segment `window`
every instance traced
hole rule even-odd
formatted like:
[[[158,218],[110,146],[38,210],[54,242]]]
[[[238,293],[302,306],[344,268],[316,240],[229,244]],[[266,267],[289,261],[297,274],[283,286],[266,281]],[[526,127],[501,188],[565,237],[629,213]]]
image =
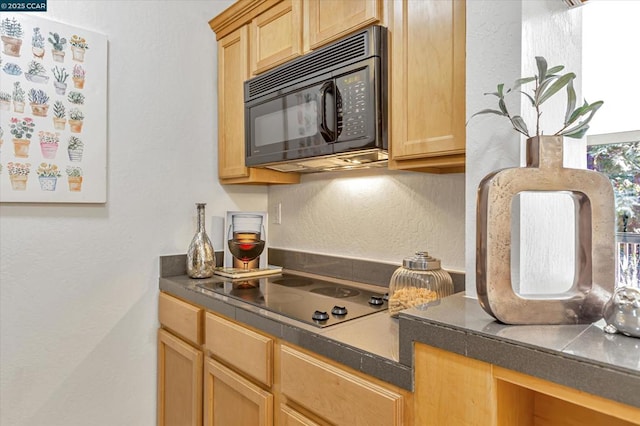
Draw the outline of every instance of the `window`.
[[[632,131],[592,136],[588,137],[587,156],[587,167],[608,175],[614,190],[616,215],[616,239],[618,246],[618,285],[640,287],[640,135],[640,131]]]

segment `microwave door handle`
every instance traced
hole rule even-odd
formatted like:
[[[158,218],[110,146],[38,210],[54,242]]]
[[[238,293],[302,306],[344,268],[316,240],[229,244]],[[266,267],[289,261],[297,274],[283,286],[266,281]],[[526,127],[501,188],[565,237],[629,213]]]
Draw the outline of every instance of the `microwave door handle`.
[[[326,93],[335,93],[335,83],[332,81],[326,81],[320,89],[320,129],[320,133],[326,142],[334,142],[336,138],[336,133],[328,127],[326,109],[327,100]]]

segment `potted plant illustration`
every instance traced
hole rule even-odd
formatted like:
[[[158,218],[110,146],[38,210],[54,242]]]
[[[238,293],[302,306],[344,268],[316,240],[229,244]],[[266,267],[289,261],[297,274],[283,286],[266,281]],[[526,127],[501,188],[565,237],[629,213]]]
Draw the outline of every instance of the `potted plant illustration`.
[[[85,51],[89,48],[87,43],[85,39],[74,34],[71,38],[69,42],[70,42],[73,58],[74,61],[83,62],[84,58]]]
[[[24,113],[25,99],[25,91],[21,86],[20,82],[14,82],[14,87],[12,95],[14,110],[14,112],[19,113]]]
[[[59,143],[59,133],[55,133],[46,131],[39,131],[38,134],[40,141],[41,152],[44,158],[49,159],[54,159],[58,149]]]
[[[72,108],[69,112],[69,121],[70,129],[72,133],[80,133],[82,130],[84,116],[82,111],[77,108]]]
[[[25,77],[28,81],[36,83],[47,83],[50,78],[46,75],[46,71],[44,67],[40,62],[32,60],[29,64],[27,72],[25,73]]]
[[[505,90],[505,84],[498,84],[496,92],[486,93],[497,98],[497,109],[486,109],[474,114],[493,114],[506,118],[516,131],[526,136],[526,166],[502,169],[490,173],[479,183],[477,195],[477,232],[476,285],[480,304],[485,311],[505,324],[563,324],[590,323],[601,319],[604,305],[610,297],[615,285],[615,226],[613,189],[608,177],[596,171],[565,167],[563,160],[563,138],[582,138],[589,128],[589,122],[604,102],[578,103],[573,83],[577,75],[571,72],[563,73],[564,65],[549,67],[544,57],[535,57],[537,72],[534,76],[517,79],[511,89]],[[575,232],[575,261],[576,284],[563,293],[563,299],[578,301],[575,305],[560,304],[553,297],[523,298],[516,294],[511,283],[511,265],[510,261],[512,218],[512,203],[520,194],[526,192],[546,193],[550,195],[568,195],[574,202],[573,213],[577,230],[579,224],[579,232]],[[566,108],[561,117],[563,123],[555,133],[544,133],[541,128],[542,105],[555,94],[565,92]],[[535,129],[531,133],[523,118],[509,112],[504,97],[512,93],[523,94],[535,113]],[[525,91],[523,86],[532,83],[532,91]]]
[[[61,101],[57,100],[53,103],[53,108],[54,118],[53,116],[54,128],[57,130],[64,130],[66,125],[66,109],[64,105]]]
[[[43,90],[39,89],[35,89],[31,88],[28,94],[29,101],[31,106],[33,115],[44,117],[46,117],[48,112],[49,104],[49,96]]]
[[[0,24],[1,39],[3,43],[4,53],[10,56],[19,57],[22,43],[23,32],[21,23],[14,18],[4,18]]]
[[[54,83],[56,94],[61,95],[65,95],[67,85],[66,81],[69,76],[65,68],[60,68],[56,65],[52,70],[53,75],[55,79]]]
[[[38,175],[41,190],[46,191],[55,191],[57,182],[57,178],[61,176],[60,172],[57,165],[49,163],[41,163],[36,172]]]
[[[44,38],[40,31],[40,27],[33,27],[32,44],[32,50],[34,57],[39,58],[37,59],[42,59],[45,53],[44,44]]]
[[[80,105],[84,104],[85,97],[82,93],[75,91],[71,91],[68,96],[68,101],[71,103],[76,105]]]
[[[53,33],[49,32],[50,36],[47,40],[52,44],[53,50],[52,48],[52,53],[54,61],[59,62],[64,62],[64,58],[65,54],[64,50],[67,42],[66,38],[62,37],[57,33]]]
[[[79,138],[75,136],[70,136],[68,143],[68,154],[70,162],[78,162],[82,161],[83,151],[84,146],[83,142]]]
[[[68,178],[68,184],[70,192],[80,192],[82,188],[83,172],[81,167],[75,166],[67,166],[66,171]]]
[[[7,164],[9,176],[12,186],[12,190],[18,190],[23,191],[27,189],[27,182],[30,171],[31,163],[16,163],[10,162]]]
[[[11,100],[11,94],[7,92],[1,91],[0,92],[0,110],[6,110],[6,111],[10,110]]]
[[[75,64],[73,69],[72,76],[73,81],[74,83],[74,87],[79,89],[83,89],[85,81],[85,71],[83,67],[79,64]]]
[[[13,76],[18,76],[22,74],[22,70],[20,66],[18,64],[12,63],[8,63],[4,65],[3,70],[6,73]]]
[[[21,158],[27,158],[29,149],[30,142],[35,126],[32,118],[28,117],[22,118],[12,117],[10,120],[10,132],[13,136],[14,152],[14,156]]]

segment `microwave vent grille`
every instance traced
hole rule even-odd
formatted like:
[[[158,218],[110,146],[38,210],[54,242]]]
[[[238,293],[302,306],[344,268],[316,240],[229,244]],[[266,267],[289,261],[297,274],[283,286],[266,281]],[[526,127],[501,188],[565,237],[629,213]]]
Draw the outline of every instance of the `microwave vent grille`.
[[[300,58],[257,77],[247,82],[249,100],[280,88],[284,85],[289,85],[301,79],[309,79],[310,76],[324,73],[353,61],[362,59],[367,57],[368,50],[367,33],[363,32],[306,55]]]

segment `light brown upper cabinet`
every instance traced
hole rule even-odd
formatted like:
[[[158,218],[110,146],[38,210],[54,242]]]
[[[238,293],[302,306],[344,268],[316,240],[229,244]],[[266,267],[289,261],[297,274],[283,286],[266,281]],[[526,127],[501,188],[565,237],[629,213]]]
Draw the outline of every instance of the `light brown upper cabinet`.
[[[299,174],[283,173],[266,169],[245,167],[244,97],[244,81],[250,78],[250,23],[254,16],[249,14],[249,21],[237,28],[238,19],[242,22],[247,19],[246,10],[235,10],[242,6],[254,6],[253,13],[262,13],[278,2],[258,1],[254,2],[240,2],[228,9],[209,23],[218,36],[218,174],[221,184],[257,184],[280,183],[299,183]]]
[[[458,0],[423,0],[419,1],[393,1],[390,13],[391,50],[390,69],[391,78],[390,121],[391,125],[390,146],[390,168],[435,172],[459,172],[464,170],[465,154],[465,2]]]
[[[219,178],[221,183],[299,183],[299,174],[245,167],[243,81],[303,54],[372,24],[384,25],[389,28],[389,168],[439,173],[465,171],[465,0],[251,0],[237,2],[209,22],[218,39],[218,112]]]
[[[252,44],[250,49],[251,71],[252,76],[257,75],[298,56],[303,53],[302,22],[302,0],[285,0],[253,19],[250,28],[250,39]]]
[[[383,15],[384,0],[307,0],[307,9],[304,13],[308,21],[308,40],[312,50],[322,46],[331,41],[347,35],[357,30],[380,22]]]

